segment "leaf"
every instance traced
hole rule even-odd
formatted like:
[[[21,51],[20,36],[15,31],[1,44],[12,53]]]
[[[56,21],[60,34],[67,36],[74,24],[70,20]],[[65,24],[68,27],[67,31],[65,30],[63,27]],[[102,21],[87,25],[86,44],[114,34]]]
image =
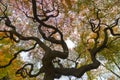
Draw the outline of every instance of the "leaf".
[[[65,2],[69,9],[73,8],[72,7],[71,0],[65,0]]]

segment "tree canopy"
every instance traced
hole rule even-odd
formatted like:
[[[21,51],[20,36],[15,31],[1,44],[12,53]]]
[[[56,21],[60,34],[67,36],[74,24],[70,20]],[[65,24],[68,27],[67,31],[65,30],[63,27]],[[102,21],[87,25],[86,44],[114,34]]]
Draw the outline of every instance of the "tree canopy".
[[[23,78],[27,78],[38,77],[43,78],[43,80],[51,80],[58,79],[62,76],[73,76],[77,78],[81,78],[87,72],[89,78],[91,75],[90,70],[96,69],[102,65],[111,72],[119,78],[120,78],[120,75],[113,71],[112,65],[114,64],[120,71],[119,63],[120,47],[120,26],[119,22],[120,18],[120,7],[119,0],[113,0],[115,1],[107,0],[96,0],[98,1],[90,0],[0,0],[0,66],[1,70],[7,68],[7,73],[5,70],[1,72],[4,72],[11,75],[9,70],[11,65],[15,66],[14,72],[15,70],[15,75],[19,75]],[[28,62],[21,61],[20,54],[27,54],[33,59]],[[71,40],[76,46],[70,50],[66,41],[67,39]],[[18,63],[20,66],[19,68]]]

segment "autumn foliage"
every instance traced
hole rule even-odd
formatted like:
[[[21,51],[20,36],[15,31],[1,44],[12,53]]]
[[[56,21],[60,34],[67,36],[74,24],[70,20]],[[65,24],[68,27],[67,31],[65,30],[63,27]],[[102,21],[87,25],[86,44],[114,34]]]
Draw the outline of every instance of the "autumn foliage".
[[[108,70],[112,72],[116,76],[120,79],[120,76],[106,66],[109,64],[111,65],[114,64],[119,69],[118,59],[119,51],[120,45],[119,47],[120,30],[120,26],[119,22],[120,16],[119,14],[120,10],[119,0],[112,1],[110,0],[99,0],[95,1],[83,0],[0,0],[0,78],[5,77],[3,76],[8,75],[10,79],[19,80],[26,78],[27,79],[34,79],[53,80],[62,76],[73,76],[77,78],[81,78],[86,73],[88,77],[93,79],[98,75],[94,70],[92,74],[90,71],[101,67],[101,64]],[[75,48],[70,49],[66,42],[68,39],[75,43]],[[21,60],[21,54],[27,54],[26,59],[25,57],[26,62]],[[102,59],[105,64],[102,64]],[[107,79],[110,79],[115,77],[111,77]],[[27,55],[29,58],[28,60]],[[93,74],[96,73],[96,75]]]

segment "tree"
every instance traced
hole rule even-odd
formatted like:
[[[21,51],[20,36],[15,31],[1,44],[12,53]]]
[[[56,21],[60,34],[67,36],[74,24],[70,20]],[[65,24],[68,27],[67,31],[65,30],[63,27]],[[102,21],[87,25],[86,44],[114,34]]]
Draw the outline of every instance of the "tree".
[[[120,20],[119,14],[114,20],[114,22],[111,21],[110,18],[113,19],[113,17],[103,12],[105,8],[103,10],[99,9],[99,5],[95,5],[95,4],[101,2],[99,1],[93,1],[87,2],[79,0],[78,1],[66,0],[58,1],[60,0],[8,0],[8,2],[1,0],[0,3],[1,7],[0,8],[0,17],[1,27],[2,25],[0,32],[6,34],[0,37],[3,39],[7,38],[14,42],[14,46],[10,51],[14,53],[13,56],[8,63],[1,65],[0,64],[0,68],[4,68],[9,66],[18,57],[21,52],[29,52],[32,56],[32,57],[36,59],[37,58],[39,62],[41,62],[42,66],[38,71],[34,73],[34,64],[30,63],[24,64],[21,68],[16,71],[16,74],[19,74],[24,78],[28,77],[26,76],[32,77],[36,77],[43,73],[44,73],[44,80],[54,80],[55,78],[59,78],[63,75],[68,76],[72,76],[70,75],[80,78],[85,73],[93,69],[97,69],[100,65],[100,63],[98,59],[97,61],[96,55],[103,51],[104,50],[110,46],[107,45],[112,44],[113,40],[114,41],[120,36],[119,29],[119,18]],[[68,58],[69,54],[69,50],[67,44],[66,46],[65,40],[74,30],[79,28],[79,25],[83,31],[80,30],[80,37],[74,38],[76,39],[80,38],[80,48],[82,49],[77,49],[78,51],[83,53],[82,50],[84,47],[84,50],[87,54],[88,55],[83,57],[87,57],[87,61],[85,61],[89,63],[82,65],[78,64],[77,60],[81,58],[80,53],[76,60],[73,60],[73,61],[75,65],[74,67],[64,67],[62,62],[61,61],[65,59],[69,60]],[[87,16],[86,18],[82,20],[80,25],[79,23],[77,19],[79,18],[81,14],[80,13],[86,14],[85,15],[82,17]],[[112,4],[113,11],[115,10],[114,7],[115,7],[114,3],[119,2],[117,1],[109,4],[103,0],[107,5],[110,8]],[[90,11],[90,15],[86,15],[87,10]],[[120,13],[116,11],[117,12],[113,15],[116,15]],[[72,21],[77,17],[76,21]],[[18,47],[18,49],[13,49],[16,47]],[[83,26],[82,28],[82,24],[86,24]],[[88,7],[88,6],[93,6],[89,8]],[[110,41],[111,37],[113,39]],[[79,11],[79,7],[81,7],[80,9]],[[95,11],[93,12],[91,13],[91,11]],[[108,17],[107,19],[105,18]],[[73,31],[68,31],[71,30]]]

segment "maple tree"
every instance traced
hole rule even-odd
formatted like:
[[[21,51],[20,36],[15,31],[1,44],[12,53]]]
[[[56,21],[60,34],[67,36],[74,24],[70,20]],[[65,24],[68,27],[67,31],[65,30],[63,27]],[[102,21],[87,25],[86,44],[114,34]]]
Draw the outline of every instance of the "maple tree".
[[[119,18],[119,8],[116,9],[116,5],[114,5],[120,1],[116,1],[112,2],[103,0],[103,1],[102,3],[100,0],[96,1],[91,1],[89,2],[88,0],[84,1],[78,0],[11,0],[6,1],[1,0],[0,3],[0,24],[1,28],[0,29],[1,34],[0,39],[5,42],[1,43],[4,47],[4,48],[5,49],[1,48],[2,51],[8,51],[4,53],[12,53],[12,57],[11,57],[7,59],[11,59],[5,63],[7,64],[1,63],[0,68],[5,68],[9,66],[13,63],[14,63],[14,60],[18,58],[20,53],[24,52],[23,54],[27,54],[25,52],[27,52],[31,55],[33,59],[37,60],[42,66],[36,71],[38,72],[33,72],[34,70],[34,64],[30,63],[25,64],[19,69],[16,72],[17,76],[19,74],[24,78],[28,77],[26,76],[32,77],[36,77],[43,73],[44,77],[43,79],[46,80],[54,80],[55,78],[59,78],[63,75],[68,76],[74,76],[78,78],[82,77],[85,73],[91,70],[96,69],[100,66],[100,61],[96,58],[96,54],[104,56],[107,60],[116,61],[112,60],[115,58],[109,58],[113,55],[117,55],[115,54],[119,52],[119,49],[118,51],[112,47],[111,48],[111,44],[115,44],[114,41],[119,40],[120,36],[119,23],[120,16]],[[71,54],[65,41],[68,37],[73,40],[77,43],[79,43],[76,48],[75,48],[78,53],[78,54]],[[74,64],[74,67],[64,65],[64,60],[72,61],[72,65]],[[78,63],[78,59],[79,60],[83,59],[84,57],[86,61]],[[112,9],[113,13],[109,14],[108,15],[110,7]],[[116,53],[112,52],[111,49],[113,49],[117,51]],[[111,53],[108,58],[107,56],[107,52]],[[8,46],[4,46],[6,42],[7,42]],[[72,57],[77,55],[77,59],[76,57],[72,59]],[[5,54],[1,53],[0,52],[0,56]],[[5,59],[1,56],[1,60],[2,59],[4,60]],[[71,59],[69,59],[69,56],[72,56]],[[12,43],[10,45],[9,39]],[[11,48],[7,50],[5,50],[7,48]],[[113,17],[117,16],[115,19]],[[120,46],[114,45],[115,46],[119,47]],[[119,4],[117,4],[118,8]],[[104,2],[105,6],[103,3]],[[108,51],[110,50],[111,52]]]

